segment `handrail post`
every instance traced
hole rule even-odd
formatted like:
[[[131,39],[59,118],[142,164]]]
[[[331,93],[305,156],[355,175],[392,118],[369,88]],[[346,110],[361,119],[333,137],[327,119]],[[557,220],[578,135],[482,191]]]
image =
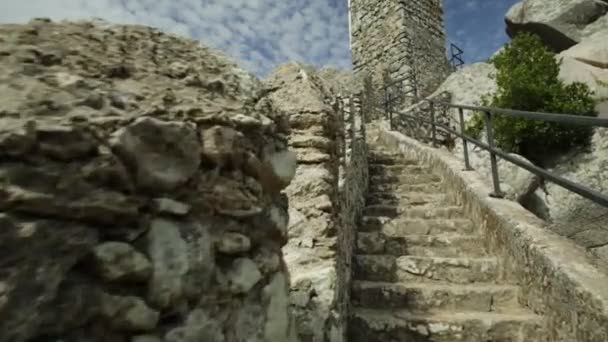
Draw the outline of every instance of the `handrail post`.
[[[496,154],[492,151],[494,148],[494,142],[492,124],[492,118],[490,112],[486,111],[484,115],[486,126],[487,141],[490,148],[490,153],[491,167],[492,177],[494,192],[490,194],[491,197],[500,198],[505,197],[500,188],[498,171],[497,160]]]
[[[431,121],[431,129],[432,145],[433,147],[437,147],[436,140],[436,128],[435,113],[435,109],[434,102],[430,101],[429,100],[430,105]]]
[[[393,116],[392,103],[393,99],[391,95],[390,91],[387,91],[388,103],[388,107],[387,105],[388,110],[388,114],[389,126],[390,130],[393,130]]]
[[[388,117],[388,104],[389,106],[388,99],[388,91],[386,85],[384,87],[384,101],[385,113],[385,117]]]
[[[470,164],[469,156],[468,151],[468,141],[464,138],[465,136],[465,126],[463,109],[458,107],[459,113],[460,129],[463,142],[464,164],[465,162],[465,171],[469,171],[473,170],[473,169]]]

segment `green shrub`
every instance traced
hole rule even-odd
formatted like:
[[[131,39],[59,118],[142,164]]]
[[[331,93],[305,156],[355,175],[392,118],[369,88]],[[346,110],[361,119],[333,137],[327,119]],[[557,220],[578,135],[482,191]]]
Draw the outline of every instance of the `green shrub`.
[[[566,85],[558,79],[560,63],[555,58],[555,54],[546,48],[537,36],[521,32],[500,53],[490,60],[497,69],[497,92],[483,98],[481,103],[485,106],[531,111],[589,116],[597,116],[591,90],[584,83],[575,83]],[[493,114],[493,129],[497,146],[506,151],[520,154],[534,162],[539,162],[540,156],[555,151],[561,151],[588,143],[592,131],[590,127],[570,125]],[[467,128],[468,133],[478,136],[485,127],[483,113],[476,113]]]

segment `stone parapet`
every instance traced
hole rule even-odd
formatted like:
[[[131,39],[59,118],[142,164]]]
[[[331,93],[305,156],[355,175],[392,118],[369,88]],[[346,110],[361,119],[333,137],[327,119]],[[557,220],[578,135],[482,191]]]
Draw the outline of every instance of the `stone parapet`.
[[[367,185],[365,135],[358,101],[350,97],[337,97],[313,68],[295,63],[289,63],[274,70],[265,81],[272,90],[271,97],[276,105],[288,115],[291,125],[290,146],[298,154],[298,164],[295,177],[286,190],[289,200],[289,241],[283,249],[286,263],[291,273],[291,306],[296,318],[299,336],[302,341],[344,341],[348,314],[350,279],[350,261],[354,244],[355,216],[362,210],[363,193]]]

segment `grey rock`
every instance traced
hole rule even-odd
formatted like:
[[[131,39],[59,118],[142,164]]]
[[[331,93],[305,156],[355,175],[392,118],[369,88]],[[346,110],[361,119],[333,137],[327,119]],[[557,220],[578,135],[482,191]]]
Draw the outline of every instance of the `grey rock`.
[[[289,299],[288,294],[288,288],[289,284],[285,275],[281,273],[276,273],[271,279],[269,283],[263,290],[263,294],[268,303],[266,309],[266,322],[264,328],[264,337],[266,342],[279,341],[284,341],[295,342],[296,339],[290,327],[292,323],[290,314],[288,310]]]
[[[233,232],[225,232],[220,238],[217,242],[216,246],[217,250],[221,253],[230,255],[235,254],[243,253],[249,251],[251,248],[251,240],[246,236],[242,234]]]
[[[87,156],[93,154],[97,151],[97,144],[90,134],[74,126],[69,126],[57,125],[53,126],[47,125],[37,125],[38,146],[41,152],[49,157],[67,161]]]
[[[134,249],[131,245],[121,242],[106,242],[97,246],[93,250],[93,257],[98,274],[104,279],[108,281],[146,281],[152,275],[152,267],[146,256]]]
[[[229,281],[231,291],[235,293],[246,293],[262,279],[262,275],[257,266],[251,259],[245,258],[239,258],[234,260],[230,268],[227,273],[227,277]]]
[[[12,341],[28,340],[36,335],[43,316],[56,313],[56,308],[47,306],[56,298],[60,285],[74,265],[84,258],[97,241],[98,237],[94,229],[83,225],[52,220],[36,219],[27,219],[2,212],[0,216],[0,226],[3,227],[0,240],[0,249],[12,259],[3,259],[20,261],[3,263],[0,270],[8,276],[2,278],[2,295],[4,319],[0,320],[0,336]]]
[[[196,309],[191,311],[184,325],[171,330],[165,335],[164,340],[166,342],[197,342],[201,341],[210,342],[221,342],[225,341],[223,332],[222,332],[220,323],[205,311],[201,309]]]
[[[244,151],[244,135],[240,132],[232,128],[216,125],[202,132],[202,154],[205,159],[220,167],[230,164],[240,165],[242,162],[241,158]]]
[[[100,314],[116,328],[127,331],[149,331],[155,328],[160,316],[159,312],[152,309],[140,298],[132,296],[123,297],[119,296],[104,295],[101,304],[101,309]]]
[[[176,303],[185,298],[195,298],[206,291],[215,271],[215,264],[211,238],[208,227],[193,221],[180,221],[156,218],[152,222],[147,236],[148,244],[148,251],[154,270],[149,285],[148,299],[155,305],[164,308]]]
[[[35,146],[37,137],[36,126],[35,121],[28,121],[24,122],[20,120],[12,120],[4,117],[2,124],[0,127],[0,154],[14,157],[26,154]]]
[[[155,198],[154,201],[154,206],[157,211],[162,213],[166,213],[176,215],[185,215],[190,212],[191,206],[185,203],[181,202],[168,198]]]
[[[506,15],[507,33],[512,37],[518,32],[524,31],[538,34],[545,44],[559,52],[569,48],[590,35],[608,26],[608,16],[604,15],[608,12],[608,2],[597,0],[557,0],[553,1],[539,0],[523,0],[512,7]]]
[[[608,33],[608,28],[606,31],[597,33],[585,39],[578,44],[559,54],[565,57],[569,57],[598,68],[604,69],[608,69],[608,44],[606,41],[606,36]]]
[[[136,176],[137,183],[140,187],[153,190],[168,191],[184,183],[194,175],[200,163],[200,146],[194,125],[181,122],[167,122],[152,118],[145,117],[138,119],[130,125],[115,132],[111,143],[113,148],[126,165],[130,166]]]
[[[592,97],[598,101],[605,101],[608,97],[608,69],[603,69],[586,62],[588,58],[582,57],[583,61],[575,56],[583,56],[585,55],[574,50],[571,50],[579,46],[577,45],[571,49],[567,50],[557,55],[556,58],[561,60],[559,79],[568,84],[575,82],[586,84],[593,93]],[[600,53],[597,54],[600,60]]]
[[[184,289],[183,278],[189,269],[188,247],[186,242],[182,237],[180,233],[180,228],[177,222],[161,219],[154,219],[151,223],[150,229],[147,234],[148,246],[148,254],[150,257],[153,268],[153,275],[150,281],[148,298],[150,302],[159,307],[164,308],[177,301],[182,298]]]

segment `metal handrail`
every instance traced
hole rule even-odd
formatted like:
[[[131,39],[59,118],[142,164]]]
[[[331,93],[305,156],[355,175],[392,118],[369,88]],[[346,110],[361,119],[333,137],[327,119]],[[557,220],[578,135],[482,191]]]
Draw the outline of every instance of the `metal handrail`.
[[[552,113],[548,113],[528,111],[489,107],[481,106],[475,106],[459,104],[453,104],[431,99],[424,99],[417,97],[406,95],[402,95],[405,97],[411,98],[420,102],[427,102],[452,108],[483,112],[488,112],[491,114],[500,114],[508,116],[525,118],[546,121],[570,124],[604,127],[608,127],[608,118],[587,117],[568,114]]]
[[[392,110],[388,102],[385,107],[388,111],[389,117],[392,122],[393,113],[406,119],[431,125],[432,145],[436,147],[436,129],[440,128],[463,139],[463,152],[466,172],[472,170],[468,153],[468,143],[475,145],[490,153],[492,177],[494,191],[489,196],[500,198],[505,197],[500,188],[497,161],[497,156],[530,172],[581,196],[603,206],[608,208],[608,196],[586,186],[577,183],[527,162],[518,159],[494,147],[494,143],[492,123],[492,114],[500,114],[515,117],[521,117],[531,119],[597,127],[608,127],[608,119],[576,116],[569,114],[557,114],[515,110],[490,107],[453,104],[435,100],[417,98],[405,95],[406,97],[415,98],[418,103],[425,102],[430,103],[431,120],[427,120],[402,112]],[[464,114],[464,109],[483,112],[486,125],[487,144],[482,142],[467,135],[465,131]],[[436,122],[435,115],[435,105],[441,105],[451,108],[457,108],[459,113],[460,133],[446,125]]]

